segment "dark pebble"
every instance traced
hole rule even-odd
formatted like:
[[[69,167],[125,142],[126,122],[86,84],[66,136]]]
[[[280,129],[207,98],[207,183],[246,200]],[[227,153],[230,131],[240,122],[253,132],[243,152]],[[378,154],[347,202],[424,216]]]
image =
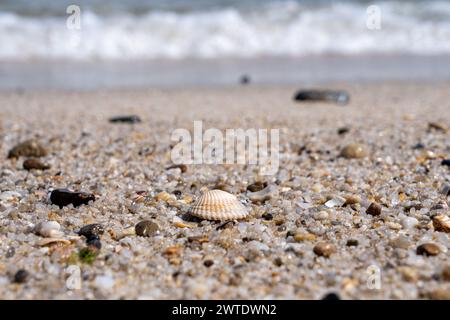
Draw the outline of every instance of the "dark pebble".
[[[140,123],[141,121],[140,117],[136,115],[132,115],[128,116],[120,116],[114,117],[109,119],[109,122],[114,123],[127,123],[131,124]]]
[[[14,256],[15,255],[15,251],[14,247],[9,247],[7,250],[6,254],[5,255],[6,258],[10,258]]]
[[[135,229],[137,235],[139,236],[148,237],[156,233],[159,229],[158,225],[155,223],[151,221],[147,220],[144,220],[136,224]]]
[[[166,168],[166,170],[168,170],[178,168],[180,169],[182,173],[185,173],[187,170],[187,166],[183,164],[178,164],[180,165],[173,165]]]
[[[349,127],[341,127],[340,129],[339,127],[337,131],[338,135],[342,135],[347,133],[351,130],[350,129]]]
[[[203,262],[204,266],[205,266],[209,268],[210,267],[214,264],[214,261],[210,260],[206,260]]]
[[[98,250],[101,250],[102,246],[101,242],[98,236],[96,236],[87,240],[86,243],[89,247],[93,247]]]
[[[329,293],[328,293],[321,299],[324,300],[341,300],[338,294],[333,292]]]
[[[235,222],[233,221],[229,221],[225,222],[221,224],[217,227],[216,226],[216,230],[230,229],[234,226]]]
[[[87,205],[91,201],[95,201],[95,195],[89,193],[81,192],[73,192],[66,189],[56,189],[51,192],[50,199],[51,203],[56,205],[61,208],[67,206],[71,204],[75,207],[82,205]]]
[[[82,227],[79,231],[78,234],[81,236],[83,236],[88,240],[97,238],[104,233],[105,230],[104,229],[102,225],[95,223],[94,224],[90,224]]]
[[[323,90],[300,90],[295,94],[294,99],[296,101],[310,101],[315,102],[322,101],[333,102],[344,105],[348,103],[350,99],[350,95],[345,91]]]
[[[354,239],[349,239],[346,244],[346,245],[350,247],[351,246],[358,246],[359,244],[358,240]]]
[[[251,80],[250,77],[251,76],[246,75],[242,75],[240,78],[240,84],[244,85],[249,84]]]
[[[446,160],[442,160],[441,165],[447,166],[450,167],[450,159],[444,159]]]
[[[417,247],[416,252],[418,255],[431,256],[435,256],[439,254],[440,253],[440,249],[436,244],[432,243],[426,243]]]
[[[14,282],[17,283],[24,283],[28,280],[29,276],[29,272],[23,269],[21,269],[17,271],[14,277]]]
[[[418,143],[414,145],[413,148],[414,149],[424,149],[425,147],[426,146],[422,143]]]
[[[251,192],[257,192],[262,190],[268,186],[267,182],[255,182],[247,187],[247,190]]]
[[[278,258],[275,258],[273,262],[275,266],[279,267],[283,265],[283,261],[280,257],[276,257]]]
[[[50,169],[50,165],[42,162],[39,160],[35,158],[31,158],[26,160],[23,162],[23,168],[26,170],[46,170]]]
[[[47,155],[47,151],[38,141],[34,140],[27,140],[17,145],[9,151],[8,158],[19,158],[20,156],[29,157],[43,157]]]
[[[264,213],[262,216],[263,219],[268,221],[273,220],[273,215],[270,213]]]
[[[380,215],[382,210],[381,206],[376,203],[372,202],[368,208],[367,207],[366,213],[373,216],[378,216]]]

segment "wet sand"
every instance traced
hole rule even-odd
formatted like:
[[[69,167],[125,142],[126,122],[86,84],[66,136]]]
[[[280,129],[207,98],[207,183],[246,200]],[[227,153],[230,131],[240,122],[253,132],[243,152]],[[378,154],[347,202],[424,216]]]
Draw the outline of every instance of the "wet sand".
[[[318,299],[333,291],[344,299],[384,299],[449,298],[449,233],[436,230],[431,219],[436,215],[449,215],[448,198],[440,192],[450,181],[450,170],[440,162],[450,156],[450,105],[449,83],[385,83],[359,85],[342,83],[331,87],[348,90],[352,101],[346,106],[323,103],[295,103],[292,99],[297,86],[255,86],[216,88],[68,91],[5,91],[0,93],[0,167],[0,298],[5,299],[232,299]],[[203,128],[280,128],[280,169],[275,176],[259,176],[254,166],[230,165],[188,165],[186,172],[170,169],[171,132],[178,127],[193,130],[193,120],[203,120]],[[208,221],[184,220],[185,214],[202,187],[220,187],[236,195],[250,211],[249,219],[225,225]],[[38,139],[50,152],[42,160],[52,165],[50,170],[28,172],[21,167],[25,158],[7,159],[8,151],[18,143],[30,138]],[[97,200],[85,206],[59,208],[50,204],[47,193],[56,187],[95,193]],[[78,252],[86,246],[86,238],[77,238],[76,231],[89,223],[100,223],[105,229],[100,252],[91,265]],[[62,237],[71,242],[41,246],[42,237],[32,230],[42,221],[56,221],[61,225]],[[265,203],[252,202],[246,187],[256,181],[264,181],[276,190]],[[351,143],[363,143],[367,148],[367,156],[359,159],[339,158],[342,148]],[[160,230],[148,237],[133,236],[134,225],[143,220],[152,220]],[[68,290],[68,265],[80,266],[81,290]],[[110,116],[137,114],[143,121],[134,125],[109,123]],[[417,246],[431,242],[437,247],[435,256],[418,254]],[[324,242],[335,248],[328,257],[319,255],[317,245]],[[373,201],[383,207],[380,216],[370,215],[365,211]],[[20,268],[30,273],[22,283],[14,283],[14,276]],[[379,287],[370,282],[370,269],[381,274]],[[347,133],[337,134],[345,126]]]

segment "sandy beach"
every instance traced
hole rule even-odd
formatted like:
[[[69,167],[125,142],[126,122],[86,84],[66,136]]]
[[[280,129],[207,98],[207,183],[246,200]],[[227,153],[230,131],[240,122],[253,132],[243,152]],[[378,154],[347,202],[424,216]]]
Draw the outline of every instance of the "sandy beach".
[[[382,82],[362,85],[343,83],[327,86],[349,91],[352,100],[345,107],[328,103],[299,103],[292,100],[298,86],[233,86],[213,88],[117,89],[84,91],[30,90],[2,91],[0,95],[0,182],[0,299],[319,299],[332,292],[344,299],[450,299],[449,233],[438,229],[432,219],[438,215],[449,217],[448,198],[442,191],[450,182],[449,167],[440,163],[450,157],[450,98],[448,82]],[[204,128],[249,128],[280,129],[280,169],[274,176],[259,176],[254,165],[188,165],[186,171],[170,168],[171,133],[178,128],[193,129],[194,120],[203,120]],[[237,196],[251,214],[246,220],[226,223],[185,218],[187,211],[200,194],[203,187],[223,189]],[[25,157],[7,159],[10,149],[28,139],[36,139],[49,152],[40,160],[51,166],[48,170],[23,170]],[[48,193],[57,188],[94,193],[97,201],[81,206],[60,208],[50,203]],[[87,246],[85,237],[77,234],[80,228],[91,223],[100,223],[105,231],[99,235],[101,246],[89,260],[82,253]],[[45,237],[36,232],[36,225],[55,220],[60,226],[59,242],[44,243]],[[276,189],[263,203],[252,201],[247,188],[259,180]],[[362,143],[368,152],[362,158],[350,159],[339,156],[343,148],[350,143]],[[155,222],[158,230],[145,237],[134,234],[136,224],[144,220]],[[70,290],[67,282],[73,274],[67,268],[72,265],[80,268],[80,289]],[[137,114],[143,121],[136,124],[108,122],[109,117]],[[372,202],[381,207],[381,214],[368,214]],[[380,276],[378,286],[371,282],[374,274]],[[26,275],[17,279],[19,269],[26,270]]]

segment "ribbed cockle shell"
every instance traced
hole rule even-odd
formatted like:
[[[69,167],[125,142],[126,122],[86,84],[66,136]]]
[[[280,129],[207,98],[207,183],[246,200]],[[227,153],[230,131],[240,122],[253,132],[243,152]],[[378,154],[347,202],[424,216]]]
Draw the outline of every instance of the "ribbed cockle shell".
[[[246,209],[238,200],[235,196],[227,192],[220,190],[212,190],[204,192],[190,209],[189,213],[194,216],[204,219],[211,220],[235,220],[244,218],[248,215],[248,211]]]

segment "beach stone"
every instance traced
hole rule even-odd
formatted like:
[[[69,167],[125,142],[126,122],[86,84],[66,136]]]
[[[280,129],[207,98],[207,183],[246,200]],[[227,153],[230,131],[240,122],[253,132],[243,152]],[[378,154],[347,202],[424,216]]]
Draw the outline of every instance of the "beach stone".
[[[441,165],[445,166],[450,167],[450,157],[449,159],[445,159],[441,161]]]
[[[239,80],[239,82],[241,85],[245,85],[250,83],[251,81],[251,79],[249,75],[245,75],[245,74],[241,76]]]
[[[450,300],[450,289],[446,288],[440,288],[424,293],[423,296],[429,299],[434,300]]]
[[[433,226],[436,231],[444,232],[446,233],[450,233],[450,219],[448,216],[442,215],[437,215],[433,217]]]
[[[442,279],[445,281],[450,281],[450,265],[448,265],[444,267],[442,273]]]
[[[262,190],[268,186],[267,182],[263,182],[257,181],[259,182],[256,182],[247,186],[247,190],[251,192],[257,192]]]
[[[348,103],[350,99],[350,95],[346,92],[341,90],[326,90],[308,89],[306,90],[300,90],[295,94],[294,99],[296,101],[306,101],[317,102],[321,101],[330,102],[334,102],[343,105]]]
[[[351,239],[347,240],[347,241],[346,245],[350,247],[352,246],[356,246],[355,247],[359,245],[359,244],[358,240],[354,239]]]
[[[429,122],[428,127],[429,130],[433,130],[445,132],[447,131],[447,126],[446,128],[445,124],[438,122]]]
[[[29,277],[29,273],[28,271],[24,269],[21,269],[17,271],[14,276],[14,282],[17,283],[21,284],[27,282],[27,281]]]
[[[15,252],[15,248],[13,247],[9,247],[6,252],[5,256],[6,258],[10,258],[14,256],[16,251]]]
[[[356,143],[352,143],[353,144],[346,145],[341,151],[339,156],[349,159],[355,158],[353,159],[363,158],[369,155],[368,154],[367,146],[363,144]]]
[[[124,123],[133,124],[140,123],[141,121],[140,117],[136,115],[127,115],[125,116],[118,116],[110,118],[109,121],[111,123]]]
[[[449,196],[450,194],[450,184],[444,184],[441,190],[441,194],[446,195],[444,196]]]
[[[32,158],[25,160],[23,163],[23,168],[26,170],[45,170],[50,169],[51,166],[50,165],[43,162],[38,159],[34,158]]]
[[[365,213],[373,216],[377,216],[381,215],[382,209],[380,205],[374,202],[373,201],[367,209]]]
[[[87,238],[86,245],[87,243],[88,247],[92,247],[98,250],[101,250],[102,246],[102,244],[98,236],[95,236],[88,239]]]
[[[424,149],[426,146],[422,143],[419,143],[415,144],[412,148],[417,150],[418,149]]]
[[[405,249],[405,250],[409,248],[411,246],[411,242],[404,236],[401,235],[396,238],[390,241],[389,244],[394,248]]]
[[[36,225],[35,230],[35,232],[39,235],[43,237],[52,238],[58,238],[62,236],[64,234],[60,231],[60,227],[61,228],[59,223],[55,221],[45,221],[47,222],[42,222]]]
[[[20,156],[29,157],[42,157],[46,156],[48,152],[47,151],[37,140],[27,140],[21,143],[20,143],[14,147],[9,151],[8,158],[19,158]]]
[[[278,188],[274,185],[268,185],[267,187],[259,191],[255,192],[249,192],[248,194],[248,198],[253,202],[263,203],[264,202],[278,196]]]
[[[262,216],[263,219],[268,221],[273,220],[273,215],[270,213],[264,213]]]
[[[343,135],[349,132],[350,131],[350,127],[341,127],[340,129],[339,127],[337,131],[338,135]]]
[[[416,250],[417,255],[434,256],[438,255],[441,252],[440,247],[433,243],[424,243],[426,244],[419,245]]]
[[[401,225],[406,229],[412,229],[419,224],[419,222],[416,218],[412,217],[405,217],[401,219]]]
[[[136,224],[135,229],[136,233],[138,236],[149,237],[154,234],[159,230],[159,226],[155,223],[151,221],[148,220],[144,220]]]
[[[187,166],[184,164],[180,164],[176,165],[173,165],[166,168],[166,170],[176,169],[176,168],[180,169],[182,173],[183,173],[187,172]]]
[[[322,299],[323,300],[341,300],[340,296],[336,293],[332,292],[331,293],[327,293]]]
[[[93,224],[91,224],[83,226],[78,232],[79,235],[84,237],[89,240],[97,237],[97,238],[104,233],[105,229],[104,228],[101,224],[95,223]]]
[[[91,201],[95,201],[96,199],[94,194],[87,193],[83,192],[73,192],[66,189],[56,189],[51,192],[50,199],[51,203],[56,205],[61,208],[67,206],[71,204],[75,207],[82,205],[87,205]]]
[[[204,266],[209,268],[210,267],[214,264],[214,261],[209,259],[207,260],[206,260],[203,262]]]
[[[333,244],[324,242],[319,242],[313,249],[313,251],[316,255],[321,256],[328,258],[329,257],[337,251],[335,246]]]

